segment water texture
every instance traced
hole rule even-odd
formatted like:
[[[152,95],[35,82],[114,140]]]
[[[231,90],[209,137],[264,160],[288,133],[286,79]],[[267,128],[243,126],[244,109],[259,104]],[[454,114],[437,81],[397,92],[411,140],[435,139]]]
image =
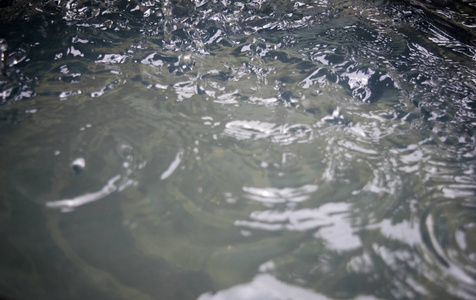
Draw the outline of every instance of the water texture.
[[[349,0],[269,1],[265,0],[87,1],[78,0],[30,2],[11,0],[0,5],[0,295],[8,299],[197,299],[201,300],[404,299],[476,299],[476,62],[475,3],[470,1],[379,1]]]

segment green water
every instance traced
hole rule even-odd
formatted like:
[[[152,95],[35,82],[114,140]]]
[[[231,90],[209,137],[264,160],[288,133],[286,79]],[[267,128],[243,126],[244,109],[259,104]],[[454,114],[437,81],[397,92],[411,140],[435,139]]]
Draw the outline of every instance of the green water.
[[[0,7],[0,103],[0,296],[9,299],[263,299],[476,299],[476,42],[474,30],[474,5],[469,2],[327,1],[133,1],[6,3]]]

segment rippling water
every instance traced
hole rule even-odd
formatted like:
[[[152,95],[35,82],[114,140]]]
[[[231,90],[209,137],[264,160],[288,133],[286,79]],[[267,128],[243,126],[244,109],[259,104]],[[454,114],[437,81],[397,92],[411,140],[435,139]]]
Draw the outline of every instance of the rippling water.
[[[12,299],[300,299],[476,299],[476,61],[475,8],[471,2],[449,1],[418,2],[394,1],[263,1],[87,1],[6,3],[0,7],[0,165],[0,295]]]

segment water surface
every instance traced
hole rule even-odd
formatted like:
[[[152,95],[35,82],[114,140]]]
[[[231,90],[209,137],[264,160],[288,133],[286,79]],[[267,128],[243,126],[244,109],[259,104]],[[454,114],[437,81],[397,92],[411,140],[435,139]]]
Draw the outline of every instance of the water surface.
[[[474,31],[474,5],[463,2],[431,3],[388,1],[137,1],[84,2],[75,0],[64,3],[46,2],[29,5],[1,7],[0,145],[0,295],[13,299],[474,299],[476,295],[476,137],[476,47]]]

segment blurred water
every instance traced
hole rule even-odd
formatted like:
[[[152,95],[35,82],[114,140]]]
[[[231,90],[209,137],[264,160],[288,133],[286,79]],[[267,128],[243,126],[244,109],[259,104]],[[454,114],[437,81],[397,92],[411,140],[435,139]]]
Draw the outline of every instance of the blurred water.
[[[470,2],[448,1],[284,1],[87,1],[14,2],[0,6],[0,145],[0,296],[15,299],[476,299],[476,137],[476,46],[474,30],[474,5]]]

